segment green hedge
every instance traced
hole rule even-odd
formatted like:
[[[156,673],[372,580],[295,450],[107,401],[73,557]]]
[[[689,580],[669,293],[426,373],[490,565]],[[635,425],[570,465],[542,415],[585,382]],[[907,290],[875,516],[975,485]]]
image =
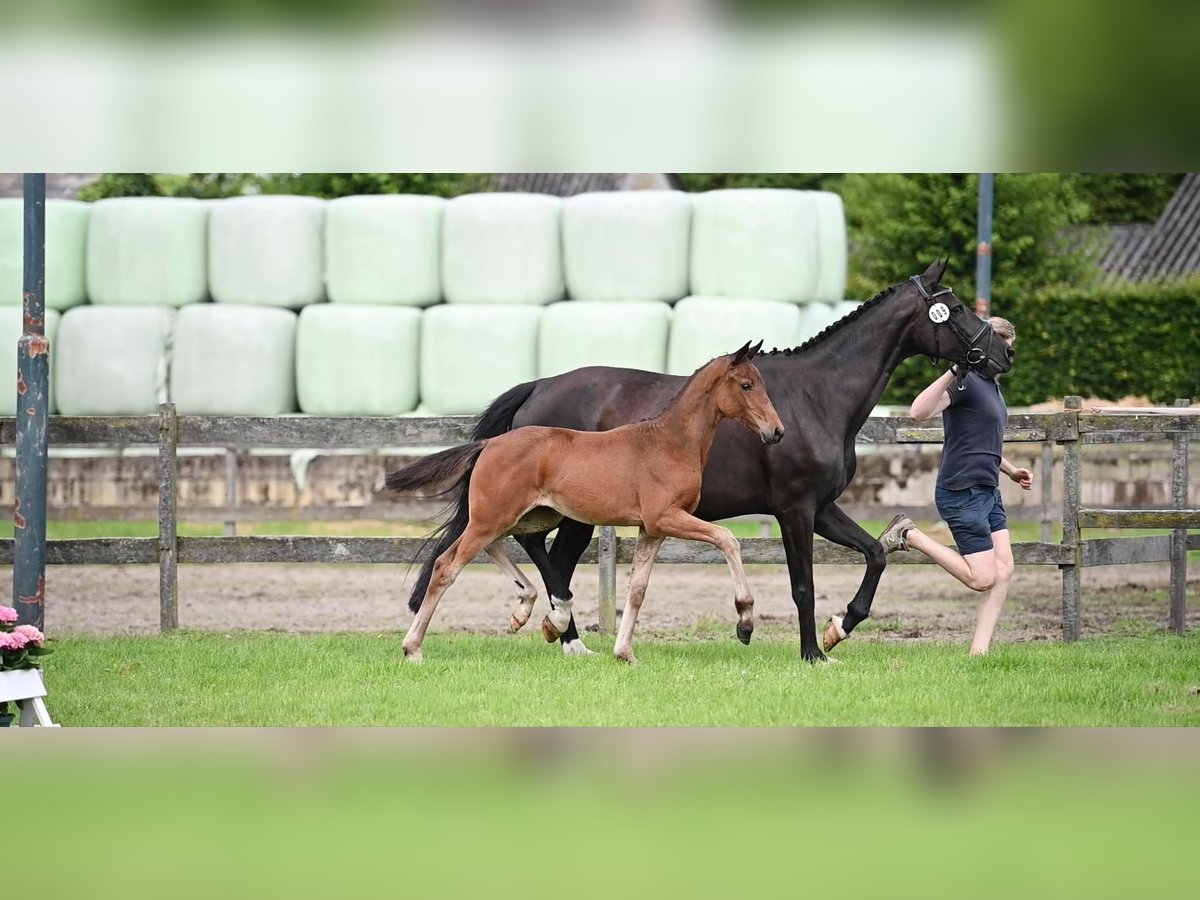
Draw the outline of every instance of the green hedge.
[[[1200,400],[1200,279],[1176,284],[1129,285],[1090,291],[1062,286],[1048,287],[1030,295],[1018,296],[992,308],[995,314],[1012,320],[1017,330],[1015,367],[1001,380],[1009,406],[1024,406],[1075,394],[1115,400],[1128,395],[1146,395],[1153,403],[1168,404],[1183,396]],[[943,368],[934,368],[925,357],[906,361],[895,373],[881,402],[906,406]]]

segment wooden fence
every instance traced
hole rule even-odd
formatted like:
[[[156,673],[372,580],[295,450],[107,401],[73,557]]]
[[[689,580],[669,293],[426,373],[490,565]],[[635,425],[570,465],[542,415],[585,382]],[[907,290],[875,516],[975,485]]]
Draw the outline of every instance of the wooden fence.
[[[158,564],[160,571],[160,621],[163,631],[178,627],[178,564],[183,563],[407,563],[419,560],[420,538],[301,536],[178,537],[179,520],[177,455],[179,447],[357,448],[362,449],[451,445],[468,439],[473,417],[409,418],[226,417],[177,415],[172,404],[163,404],[157,417],[51,417],[50,445],[126,446],[158,444],[159,532],[157,537],[49,541],[46,556],[47,564]],[[1010,415],[1005,442],[1059,443],[1064,448],[1062,540],[1013,544],[1017,565],[1054,565],[1063,571],[1062,614],[1064,640],[1078,639],[1080,570],[1090,566],[1171,561],[1170,629],[1182,635],[1185,622],[1187,550],[1200,548],[1200,535],[1188,535],[1187,528],[1200,528],[1200,509],[1186,508],[1188,438],[1200,431],[1200,418],[1194,410],[1084,413],[1079,397],[1068,397],[1062,413]],[[1173,442],[1173,509],[1096,509],[1080,507],[1080,461],[1082,445],[1124,443],[1139,441]],[[581,561],[599,566],[600,628],[609,633],[615,628],[616,565],[631,562],[635,538],[618,538],[613,528],[601,528]],[[857,437],[860,443],[895,444],[942,442],[942,429],[902,417],[869,419]],[[715,547],[668,540],[658,557],[661,563],[724,563]],[[770,537],[741,539],[743,562],[750,564],[786,564],[782,543]],[[1080,540],[1080,528],[1173,528],[1172,535]],[[862,564],[862,555],[817,538],[813,559],[819,564]],[[890,564],[930,564],[920,553],[904,552],[891,556]],[[0,417],[0,444],[13,443],[15,419]],[[0,541],[0,564],[13,564],[13,541]],[[1050,491],[1049,466],[1042,479],[1042,491]],[[513,547],[515,560],[528,562],[519,548]]]

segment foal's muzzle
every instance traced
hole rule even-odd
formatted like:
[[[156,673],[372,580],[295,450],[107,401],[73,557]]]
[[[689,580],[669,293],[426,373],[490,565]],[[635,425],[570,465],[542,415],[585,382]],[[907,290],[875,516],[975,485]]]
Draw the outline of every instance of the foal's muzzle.
[[[768,444],[775,444],[781,441],[784,435],[785,430],[783,426],[779,426],[768,432],[766,431],[760,433],[763,443]]]

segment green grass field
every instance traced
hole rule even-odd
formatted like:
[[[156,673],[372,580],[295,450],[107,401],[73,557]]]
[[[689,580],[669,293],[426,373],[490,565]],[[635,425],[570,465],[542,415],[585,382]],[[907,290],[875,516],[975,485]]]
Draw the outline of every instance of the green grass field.
[[[642,664],[633,669],[604,654],[588,659],[565,658],[535,637],[429,636],[423,666],[403,662],[399,634],[176,633],[167,636],[62,640],[46,663],[51,709],[57,721],[74,726],[509,725],[563,726],[748,725],[904,726],[999,725],[1200,725],[1200,635],[1093,639],[1071,645],[1043,642],[999,645],[987,658],[970,658],[959,643],[898,644],[864,639],[838,650],[841,665],[809,666],[800,660],[794,640],[767,638],[745,648],[732,639],[643,640],[635,645]]]

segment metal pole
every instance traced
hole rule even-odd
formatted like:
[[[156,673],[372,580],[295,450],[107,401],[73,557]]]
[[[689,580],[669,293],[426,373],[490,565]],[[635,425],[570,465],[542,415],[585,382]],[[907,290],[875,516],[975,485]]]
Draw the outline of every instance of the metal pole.
[[[23,331],[17,347],[16,458],[16,495],[14,509],[14,551],[13,596],[20,623],[44,628],[49,369],[49,343],[45,335],[45,294],[45,174],[25,174],[23,187],[24,207],[24,234]]]
[[[976,290],[975,313],[983,319],[991,315],[992,249],[994,173],[981,173],[979,177]]]
[[[1176,634],[1184,635],[1186,628],[1187,548],[1187,528],[1175,528],[1172,533],[1170,559],[1170,596],[1169,629]],[[1173,436],[1172,501],[1176,510],[1187,507],[1188,483],[1188,432],[1180,430]],[[1176,399],[1175,407],[1190,407],[1191,399]]]

